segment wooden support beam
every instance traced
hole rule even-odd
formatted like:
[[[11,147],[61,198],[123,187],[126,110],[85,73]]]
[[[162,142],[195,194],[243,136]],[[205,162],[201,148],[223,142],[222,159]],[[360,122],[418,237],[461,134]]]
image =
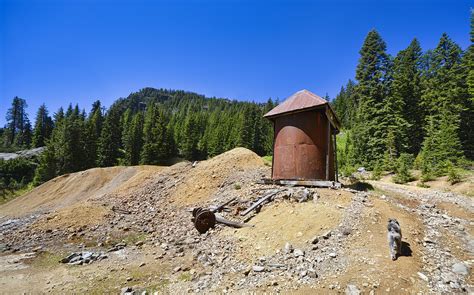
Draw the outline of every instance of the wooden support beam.
[[[241,216],[245,216],[246,215],[256,208],[261,205],[268,200],[268,201],[276,194],[282,190],[274,190],[262,197],[254,203],[247,209],[240,214]]]
[[[216,222],[217,223],[224,224],[235,228],[252,227],[254,226],[252,225],[251,225],[239,222],[229,220],[224,218],[218,214],[215,214]]]
[[[274,184],[278,185],[295,186],[319,187],[339,188],[341,188],[341,183],[332,181],[318,180],[278,180],[266,179],[262,179],[262,183],[265,184]]]
[[[337,144],[336,133],[333,134],[334,146],[334,151],[335,163],[335,181],[338,182],[338,170],[337,153]]]
[[[329,119],[328,118],[327,131],[327,141],[326,160],[326,171],[325,176],[326,174],[326,180],[329,180],[329,163],[330,155],[331,137],[331,124]]]

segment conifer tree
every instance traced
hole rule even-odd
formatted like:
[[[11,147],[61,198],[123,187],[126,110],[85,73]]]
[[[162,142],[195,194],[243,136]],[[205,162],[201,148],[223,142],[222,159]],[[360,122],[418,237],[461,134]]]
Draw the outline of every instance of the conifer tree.
[[[113,166],[117,164],[121,154],[120,150],[121,146],[121,137],[120,114],[118,107],[111,106],[107,113],[104,121],[98,148],[98,157],[97,161],[99,166],[104,167]]]
[[[391,86],[391,94],[385,104],[387,109],[386,112],[390,119],[390,124],[387,131],[393,133],[397,157],[401,153],[406,152],[417,154],[420,150],[423,137],[422,122],[423,124],[423,114],[420,107],[421,96],[422,92],[421,83],[421,48],[417,39],[414,39],[406,49],[399,52],[394,60],[393,73],[393,80]]]
[[[40,161],[38,167],[35,171],[35,175],[33,181],[33,185],[38,185],[43,183],[55,177],[57,172],[54,145],[48,143],[46,148],[40,157]]]
[[[241,129],[240,131],[239,146],[251,149],[254,147],[255,143],[256,133],[255,135],[257,121],[256,119],[257,115],[255,106],[250,104],[246,104],[242,111],[241,119],[242,118],[240,127]]]
[[[102,111],[101,102],[98,100],[93,103],[93,104],[85,125],[86,134],[85,135],[85,149],[88,156],[86,162],[87,168],[95,167],[97,164],[98,148],[101,135],[102,127],[104,119]]]
[[[461,120],[461,114],[465,97],[462,93],[462,88],[457,87],[460,82],[457,74],[460,70],[461,56],[462,51],[459,46],[452,41],[446,34],[443,34],[438,45],[432,52],[429,67],[425,76],[424,84],[425,84],[422,97],[422,104],[427,114],[427,127],[422,150],[423,154],[423,160],[429,164],[425,164],[435,168],[435,173],[440,174],[444,173],[444,164],[448,160],[456,164],[463,155],[459,131]]]
[[[467,81],[471,102],[474,102],[474,9],[471,9],[470,22],[470,41],[471,43],[467,51],[466,55],[466,59],[465,59],[468,66],[468,76]]]
[[[199,159],[199,153],[198,144],[200,136],[199,120],[195,114],[189,113],[184,125],[184,138],[182,148],[182,153],[185,158],[189,160],[194,160]]]
[[[360,57],[356,72],[356,78],[359,82],[357,86],[358,100],[358,105],[355,128],[353,135],[354,143],[354,157],[358,163],[371,167],[377,160],[381,159],[384,153],[386,144],[386,131],[388,123],[383,121],[387,118],[383,104],[389,92],[390,74],[390,59],[386,52],[386,44],[375,30],[371,30],[368,34],[360,51]]]
[[[267,155],[272,155],[273,147],[274,134],[273,124],[270,120],[266,119],[264,119],[262,136],[264,137],[263,141],[264,149],[264,154]],[[276,106],[272,99],[270,98],[269,98],[266,103],[263,109],[263,113],[262,115],[266,114],[268,112]]]
[[[61,156],[61,165],[58,166],[58,174],[61,174],[79,171],[84,169],[85,167],[86,154],[84,148],[85,144],[84,137],[84,124],[77,104],[73,109],[71,104],[59,129],[61,135],[55,149]]]
[[[31,141],[31,125],[29,121],[27,111],[26,113],[27,104],[25,100],[16,96],[13,99],[12,103],[11,108],[8,109],[6,117],[7,123],[5,133],[4,145],[7,146],[27,147]]]
[[[134,115],[129,124],[125,127],[123,140],[125,161],[125,165],[138,165],[140,161],[140,156],[143,145],[143,112],[139,112]]]
[[[143,149],[141,153],[141,164],[160,164],[167,159],[168,155],[165,144],[166,132],[166,123],[163,114],[156,104],[151,103],[147,108],[146,113],[144,120],[143,135]]]
[[[42,104],[37,111],[33,135],[32,143],[33,147],[40,147],[45,146],[46,142],[50,137],[53,129],[53,122],[51,118],[48,114],[48,111],[45,104]]]

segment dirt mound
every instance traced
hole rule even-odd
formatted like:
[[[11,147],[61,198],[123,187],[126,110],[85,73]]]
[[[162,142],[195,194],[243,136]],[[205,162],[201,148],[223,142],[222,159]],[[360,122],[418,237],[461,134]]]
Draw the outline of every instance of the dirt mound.
[[[334,228],[338,226],[342,218],[342,213],[339,207],[345,206],[350,202],[352,193],[346,192],[342,192],[338,196],[334,191],[326,190],[320,190],[317,202],[297,203],[286,201],[277,203],[273,206],[264,209],[250,221],[255,227],[249,227],[237,230],[226,229],[222,232],[226,235],[231,235],[236,237],[238,242],[243,250],[241,254],[244,259],[252,260],[256,257],[266,256],[275,254],[277,251],[282,250],[287,242],[296,247],[301,247],[314,237]]]
[[[0,207],[0,216],[17,217],[38,212],[46,212],[72,206],[83,201],[89,200],[102,195],[120,190],[124,190],[129,189],[141,183],[151,174],[161,171],[163,167],[147,166],[137,166],[135,167],[123,167],[95,168],[80,172],[63,175],[55,178],[45,183],[22,196]]]
[[[254,168],[265,167],[264,162],[261,157],[249,150],[244,148],[236,148],[203,162],[199,162],[196,166],[189,171],[183,181],[178,185],[172,198],[177,204],[186,205],[199,203],[210,199],[217,191],[221,187],[227,185],[226,180],[233,174]],[[236,183],[239,187],[241,184]]]

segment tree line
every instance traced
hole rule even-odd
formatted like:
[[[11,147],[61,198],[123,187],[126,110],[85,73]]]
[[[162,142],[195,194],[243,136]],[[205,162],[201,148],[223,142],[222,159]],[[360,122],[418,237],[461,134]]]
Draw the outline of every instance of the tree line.
[[[26,113],[27,102],[23,99],[15,97],[7,114],[7,123],[2,132],[4,150],[46,146],[39,160],[34,177],[34,183],[39,184],[59,175],[95,167],[104,167],[117,165],[160,164],[170,164],[175,158],[184,158],[190,160],[199,160],[208,158],[238,146],[249,148],[261,155],[271,155],[273,140],[273,130],[271,122],[263,118],[263,114],[277,105],[270,99],[265,103],[241,102],[226,99],[210,98],[190,92],[149,88],[145,88],[124,98],[118,99],[107,111],[98,100],[93,103],[91,110],[87,113],[77,105],[69,105],[65,111],[62,107],[51,116],[43,103],[37,112],[33,129]]]
[[[36,185],[59,175],[95,167],[147,164],[169,164],[176,158],[195,160],[208,158],[238,146],[246,147],[261,155],[272,154],[273,132],[272,124],[262,116],[279,103],[269,99],[265,104],[207,97],[191,92],[163,89],[146,88],[116,101],[106,110],[97,99],[88,114],[77,105],[69,105],[65,111],[62,107],[51,116],[45,104],[39,106],[33,127],[26,112],[27,102],[16,96],[6,114],[7,124],[0,130],[1,152],[43,146],[47,148],[36,161],[0,162],[1,182],[9,182],[14,172],[34,168],[35,172],[27,174],[20,182],[26,183],[34,179]],[[463,165],[474,158],[474,74],[473,18],[471,14],[471,45],[465,51],[446,34],[442,35],[436,48],[424,52],[416,39],[393,57],[386,52],[386,43],[375,29],[368,33],[361,48],[354,82],[349,80],[332,102],[344,129],[338,140],[338,162],[343,172],[350,172],[360,165],[377,172],[383,170],[394,171],[401,175],[414,165],[422,171],[424,179],[448,173],[452,167]]]
[[[471,15],[471,45],[465,51],[446,34],[442,35],[435,49],[423,51],[417,39],[413,39],[407,48],[398,52],[394,58],[386,52],[386,44],[376,29],[368,33],[360,50],[360,56],[355,75],[356,81],[349,80],[336,97],[332,103],[344,127],[345,145],[340,151],[339,164],[344,169],[351,171],[357,166],[364,166],[370,169],[396,171],[401,156],[405,165],[410,157],[422,172],[425,179],[445,174],[450,167],[463,165],[474,158],[474,50],[472,43],[474,39],[474,20]]]

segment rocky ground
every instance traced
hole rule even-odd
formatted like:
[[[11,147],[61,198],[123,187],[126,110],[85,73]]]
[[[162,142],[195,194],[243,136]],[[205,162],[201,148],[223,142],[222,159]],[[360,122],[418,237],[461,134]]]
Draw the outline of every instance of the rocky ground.
[[[0,206],[0,287],[8,293],[35,292],[70,293],[178,293],[238,293],[249,292],[378,294],[383,293],[474,293],[472,273],[474,246],[472,238],[474,224],[472,219],[474,208],[471,198],[456,194],[379,182],[370,182],[375,189],[368,192],[345,188],[341,189],[288,187],[259,184],[258,180],[269,176],[270,170],[258,156],[245,149],[237,149],[198,164],[182,163],[159,170],[102,194],[87,193],[62,206],[42,204],[41,210],[13,211],[12,206]],[[227,219],[253,225],[239,229],[218,225],[204,234],[199,234],[193,226],[190,210],[196,207],[211,207],[234,199],[220,214]],[[398,218],[402,227],[404,246],[402,256],[395,261],[390,260],[386,236],[386,222],[389,217]],[[240,212],[266,193],[275,189],[279,190],[273,201],[262,206],[261,210],[242,217]],[[35,196],[34,190],[27,199],[17,201],[17,207]]]

